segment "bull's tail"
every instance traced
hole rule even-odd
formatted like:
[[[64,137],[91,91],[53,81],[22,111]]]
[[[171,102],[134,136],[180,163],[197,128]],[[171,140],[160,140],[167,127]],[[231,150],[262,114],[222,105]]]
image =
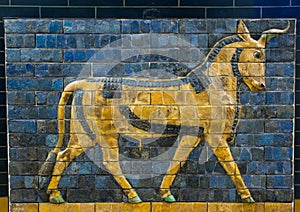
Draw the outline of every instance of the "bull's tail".
[[[53,150],[49,152],[48,156],[43,164],[40,169],[37,176],[35,177],[34,182],[36,188],[39,189],[46,188],[44,187],[48,184],[49,178],[49,177],[52,173],[55,164],[56,158],[56,157],[58,153],[62,147],[65,133],[65,107],[71,95],[72,95],[76,88],[76,83],[69,83],[71,84],[67,85],[63,92],[59,102],[58,111],[58,140],[56,146]]]

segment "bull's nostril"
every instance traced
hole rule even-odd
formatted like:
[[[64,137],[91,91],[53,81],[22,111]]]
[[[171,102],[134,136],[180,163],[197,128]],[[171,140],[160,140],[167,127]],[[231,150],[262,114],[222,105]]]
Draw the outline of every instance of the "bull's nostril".
[[[261,84],[261,87],[264,88],[266,86],[263,84]]]

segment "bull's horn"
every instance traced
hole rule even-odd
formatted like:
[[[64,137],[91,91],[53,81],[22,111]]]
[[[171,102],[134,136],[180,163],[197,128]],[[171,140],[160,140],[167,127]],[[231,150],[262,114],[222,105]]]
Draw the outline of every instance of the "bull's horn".
[[[288,26],[284,29],[280,30],[282,29],[271,29],[263,32],[261,38],[257,41],[260,43],[264,45],[270,41],[271,39],[272,38],[280,34],[284,34],[285,33],[289,30],[290,26],[290,21],[288,21]]]

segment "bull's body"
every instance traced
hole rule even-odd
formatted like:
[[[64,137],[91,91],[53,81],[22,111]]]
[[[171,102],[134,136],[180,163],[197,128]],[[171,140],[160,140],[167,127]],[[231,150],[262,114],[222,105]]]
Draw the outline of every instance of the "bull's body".
[[[163,199],[168,202],[176,201],[169,190],[179,169],[184,163],[189,155],[202,140],[206,141],[227,173],[232,179],[242,199],[249,202],[253,200],[243,180],[238,167],[231,154],[227,141],[233,139],[238,117],[237,96],[238,87],[242,79],[251,90],[265,90],[264,71],[264,49],[266,39],[253,40],[244,24],[240,22],[238,29],[239,35],[226,38],[218,42],[215,46],[220,46],[219,51],[211,50],[205,62],[209,62],[209,66],[198,65],[185,77],[167,80],[159,80],[139,79],[136,84],[132,83],[133,79],[109,79],[105,78],[77,81],[68,85],[62,95],[60,102],[58,114],[59,118],[59,142],[53,152],[57,153],[56,163],[48,189],[51,202],[59,203],[63,201],[57,188],[62,173],[72,160],[84,152],[86,148],[94,147],[97,143],[101,147],[104,166],[113,176],[131,202],[140,202],[138,195],[127,180],[120,168],[118,139],[121,134],[139,141],[142,147],[142,139],[147,138],[176,135],[179,139],[172,159],[160,187],[160,193]],[[75,96],[72,105],[70,127],[70,139],[67,147],[64,151],[60,151],[65,129],[65,113],[64,108],[71,94]],[[108,80],[111,86],[107,90]]]

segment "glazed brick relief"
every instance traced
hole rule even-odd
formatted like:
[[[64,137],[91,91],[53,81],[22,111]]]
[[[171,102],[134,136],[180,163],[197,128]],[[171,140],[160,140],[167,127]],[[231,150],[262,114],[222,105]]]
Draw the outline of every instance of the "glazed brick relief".
[[[187,75],[196,65],[201,64],[220,39],[237,34],[239,20],[189,20],[185,19],[145,20],[38,20],[6,19],[5,24],[7,96],[8,110],[10,197],[11,203],[22,202],[49,202],[46,188],[35,189],[34,181],[49,153],[56,146],[58,138],[58,107],[60,98],[65,87],[72,82],[84,79],[107,77],[111,80],[118,77],[136,79],[146,76],[151,79],[176,79]],[[295,53],[295,20],[290,20],[290,27],[286,33],[278,35],[270,40],[265,47],[265,77],[266,91],[250,91],[243,82],[238,91],[241,106],[238,125],[234,132],[235,138],[229,144],[231,152],[246,185],[256,202],[291,202],[293,198],[293,141]],[[177,201],[237,202],[241,200],[233,183],[205,142],[201,142],[189,155],[187,162],[183,163],[171,187],[171,191]],[[122,190],[109,172],[104,169],[95,159],[101,148],[97,146],[91,150],[87,150],[70,164],[63,173],[58,187],[65,201],[70,202],[123,202],[127,199]],[[129,182],[139,195],[143,201],[162,201],[158,191],[163,178],[163,172],[158,168],[164,167],[165,160],[170,160],[169,156],[160,157],[160,161],[149,162],[144,166],[134,161],[142,158],[149,161],[167,151],[177,137],[171,136],[158,139],[160,146],[150,145],[138,146],[138,142],[119,136],[120,155],[130,159],[123,162],[122,169],[128,169],[129,175],[138,175],[142,172],[154,176],[145,178],[128,178]],[[253,38],[257,40],[264,31],[271,29],[283,29],[287,27],[288,20],[243,20]],[[109,82],[107,91],[102,97],[112,100],[129,97],[125,90],[119,89],[118,84]],[[188,113],[193,102],[189,98],[189,93],[176,84],[177,88],[171,90],[183,99],[187,103],[180,112]],[[66,132],[63,147],[68,143],[70,132],[70,123],[66,120]],[[66,107],[66,114],[70,114],[72,107],[70,102]],[[143,83],[141,91],[148,89],[147,81]],[[162,103],[173,106],[172,100]],[[65,119],[69,120],[70,116],[66,115]],[[219,62],[220,67],[225,64]]]

